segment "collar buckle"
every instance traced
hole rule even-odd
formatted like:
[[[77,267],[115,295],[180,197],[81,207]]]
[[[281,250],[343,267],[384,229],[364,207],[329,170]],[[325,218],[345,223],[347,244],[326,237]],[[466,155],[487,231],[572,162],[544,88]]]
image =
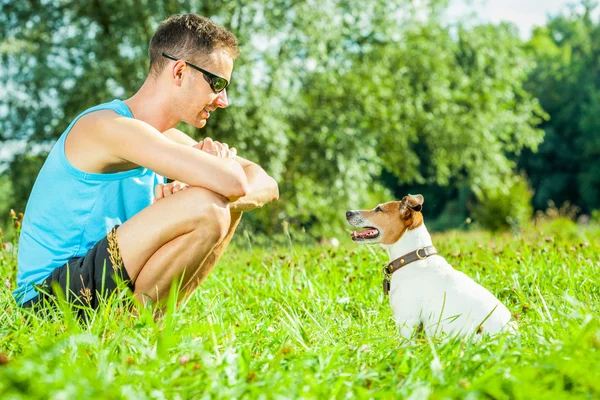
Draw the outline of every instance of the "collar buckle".
[[[384,275],[383,284],[383,289],[385,296],[389,293],[391,285],[391,277],[393,273],[411,263],[419,260],[423,260],[433,255],[437,254],[436,248],[431,245],[425,247],[421,247],[414,251],[406,254],[395,260],[386,265],[384,265],[382,271]]]

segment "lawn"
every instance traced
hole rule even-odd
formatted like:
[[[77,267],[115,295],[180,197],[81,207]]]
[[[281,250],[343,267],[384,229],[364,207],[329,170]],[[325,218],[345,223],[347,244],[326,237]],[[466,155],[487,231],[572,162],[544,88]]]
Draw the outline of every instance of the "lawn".
[[[15,287],[16,264],[14,250],[0,250],[0,398],[62,398],[66,399],[119,398],[404,398],[421,399],[464,398],[521,399],[600,398],[600,226],[577,226],[570,221],[558,219],[534,225],[519,233],[453,232],[434,235],[434,244],[454,267],[465,272],[501,299],[518,319],[520,333],[515,337],[485,337],[478,342],[448,338],[422,338],[404,341],[396,331],[389,305],[381,290],[381,267],[388,259],[379,247],[356,246],[344,237],[340,247],[303,247],[292,244],[267,249],[255,247],[241,236],[200,289],[183,306],[155,322],[148,311],[135,318],[115,304],[100,308],[87,322],[78,321],[65,311],[44,319],[15,306],[9,286]]]

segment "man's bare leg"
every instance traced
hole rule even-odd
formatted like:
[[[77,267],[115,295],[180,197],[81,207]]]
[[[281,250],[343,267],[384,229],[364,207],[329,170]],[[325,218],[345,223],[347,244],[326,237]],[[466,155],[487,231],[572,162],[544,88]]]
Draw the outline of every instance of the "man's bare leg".
[[[191,276],[187,274],[181,289],[182,298],[191,295],[193,292],[204,280],[212,271],[220,258],[229,244],[242,217],[242,212],[231,212],[230,225],[228,232],[221,242],[217,244],[204,261],[200,267],[196,269],[195,274]]]
[[[164,198],[143,210],[119,227],[117,231],[117,239],[123,263],[133,283],[136,297],[142,301],[149,299],[154,302],[167,299],[172,282],[178,280],[183,274],[183,282],[188,281],[205,262],[211,253],[228,235],[231,224],[231,214],[226,199],[210,191],[200,188],[190,188]],[[211,265],[209,271],[213,268],[218,256]]]

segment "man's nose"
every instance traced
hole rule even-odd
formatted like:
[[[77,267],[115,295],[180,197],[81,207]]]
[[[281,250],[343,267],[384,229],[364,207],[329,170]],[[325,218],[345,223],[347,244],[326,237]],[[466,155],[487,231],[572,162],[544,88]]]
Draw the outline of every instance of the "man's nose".
[[[228,105],[228,100],[226,90],[225,88],[224,90],[220,92],[214,102],[215,106],[219,108],[226,108]]]

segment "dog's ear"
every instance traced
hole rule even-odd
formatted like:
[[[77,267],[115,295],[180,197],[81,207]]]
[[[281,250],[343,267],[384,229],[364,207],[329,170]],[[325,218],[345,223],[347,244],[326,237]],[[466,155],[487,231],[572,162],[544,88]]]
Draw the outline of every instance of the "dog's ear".
[[[412,195],[408,194],[410,195],[404,197],[402,200],[402,204],[403,204],[412,211],[419,212],[422,210],[422,205],[424,201],[424,200],[423,196],[419,194],[415,195]]]

